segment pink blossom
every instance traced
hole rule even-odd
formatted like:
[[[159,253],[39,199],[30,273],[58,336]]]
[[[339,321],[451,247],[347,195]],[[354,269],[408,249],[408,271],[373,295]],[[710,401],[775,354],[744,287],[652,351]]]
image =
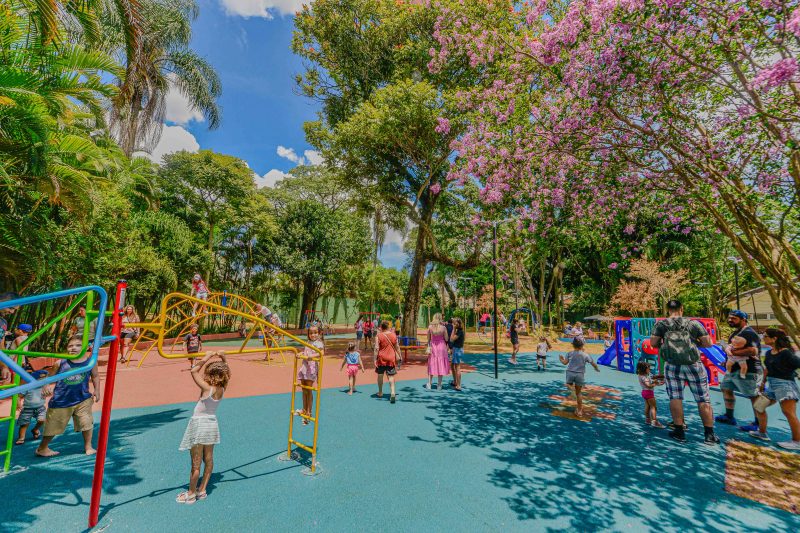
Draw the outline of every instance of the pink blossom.
[[[438,194],[441,190],[441,186],[439,183],[435,183],[430,186],[430,192],[435,195]]]
[[[438,133],[447,134],[450,132],[450,123],[448,119],[441,117],[437,118],[438,123],[434,130]]]
[[[796,8],[792,13],[786,25],[786,29],[790,32],[797,36],[800,36],[800,8]]]
[[[614,262],[613,262],[607,266],[609,267],[607,268],[614,270],[618,268],[618,263]]]
[[[757,88],[761,88],[768,90],[788,82],[797,73],[798,67],[797,61],[793,58],[787,58],[779,61],[770,67],[761,70],[753,80],[752,85]]]

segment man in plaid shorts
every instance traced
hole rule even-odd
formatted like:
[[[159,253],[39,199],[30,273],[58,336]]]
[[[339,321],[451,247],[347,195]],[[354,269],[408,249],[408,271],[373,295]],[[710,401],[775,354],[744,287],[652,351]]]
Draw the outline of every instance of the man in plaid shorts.
[[[652,346],[660,349],[660,354],[665,362],[664,371],[674,429],[668,435],[678,442],[686,442],[683,406],[683,392],[687,383],[696,401],[704,427],[705,435],[704,442],[708,445],[714,445],[721,442],[714,432],[714,417],[709,395],[707,373],[700,359],[700,354],[697,346],[708,347],[712,345],[710,337],[704,327],[698,322],[683,317],[683,306],[679,300],[670,300],[667,305],[670,318],[656,323],[650,341]],[[681,340],[673,340],[680,337],[691,340],[685,343]],[[664,348],[672,342],[669,351]],[[673,341],[665,342],[668,335]]]

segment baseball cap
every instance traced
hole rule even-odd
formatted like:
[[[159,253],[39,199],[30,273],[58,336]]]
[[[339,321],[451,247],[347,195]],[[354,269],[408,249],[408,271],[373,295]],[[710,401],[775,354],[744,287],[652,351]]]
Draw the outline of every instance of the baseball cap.
[[[737,317],[744,320],[748,320],[748,315],[746,312],[739,310],[734,310],[730,311],[729,316],[732,316]]]
[[[18,329],[26,333],[28,333],[32,332],[33,327],[29,324],[22,323],[24,324],[18,324],[17,329]]]

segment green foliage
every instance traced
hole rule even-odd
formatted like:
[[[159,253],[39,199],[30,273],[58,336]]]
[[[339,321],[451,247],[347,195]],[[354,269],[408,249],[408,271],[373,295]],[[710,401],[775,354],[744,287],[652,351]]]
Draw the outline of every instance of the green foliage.
[[[111,116],[112,130],[124,152],[129,156],[138,150],[152,151],[160,138],[166,111],[166,97],[171,89],[176,90],[186,98],[191,108],[203,114],[211,129],[217,128],[221,120],[221,113],[216,101],[221,94],[221,81],[212,66],[189,47],[191,39],[191,24],[199,12],[195,0],[144,0],[138,6],[142,20],[140,55],[135,65],[130,65],[124,74],[118,77],[119,93],[113,101]],[[104,36],[103,47],[111,53],[120,51],[126,40],[118,12],[108,12],[104,20]]]
[[[288,205],[278,218],[280,232],[269,245],[267,252],[272,264],[290,277],[303,280],[306,290],[316,293],[324,282],[331,281],[346,265],[363,262],[370,250],[368,227],[364,221],[354,217],[349,213],[330,209],[322,204],[312,200],[300,200]]]

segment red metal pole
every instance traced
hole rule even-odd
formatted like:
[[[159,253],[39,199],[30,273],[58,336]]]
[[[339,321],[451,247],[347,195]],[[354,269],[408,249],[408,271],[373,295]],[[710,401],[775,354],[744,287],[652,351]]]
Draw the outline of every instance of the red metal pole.
[[[101,419],[98,437],[98,443],[92,489],[88,527],[92,528],[97,525],[104,473],[104,468],[107,449],[110,420],[115,380],[116,365],[122,344],[120,339],[122,316],[122,309],[124,305],[127,283],[124,279],[117,282],[114,309],[112,313],[112,333],[116,338],[110,345],[108,360]]]

